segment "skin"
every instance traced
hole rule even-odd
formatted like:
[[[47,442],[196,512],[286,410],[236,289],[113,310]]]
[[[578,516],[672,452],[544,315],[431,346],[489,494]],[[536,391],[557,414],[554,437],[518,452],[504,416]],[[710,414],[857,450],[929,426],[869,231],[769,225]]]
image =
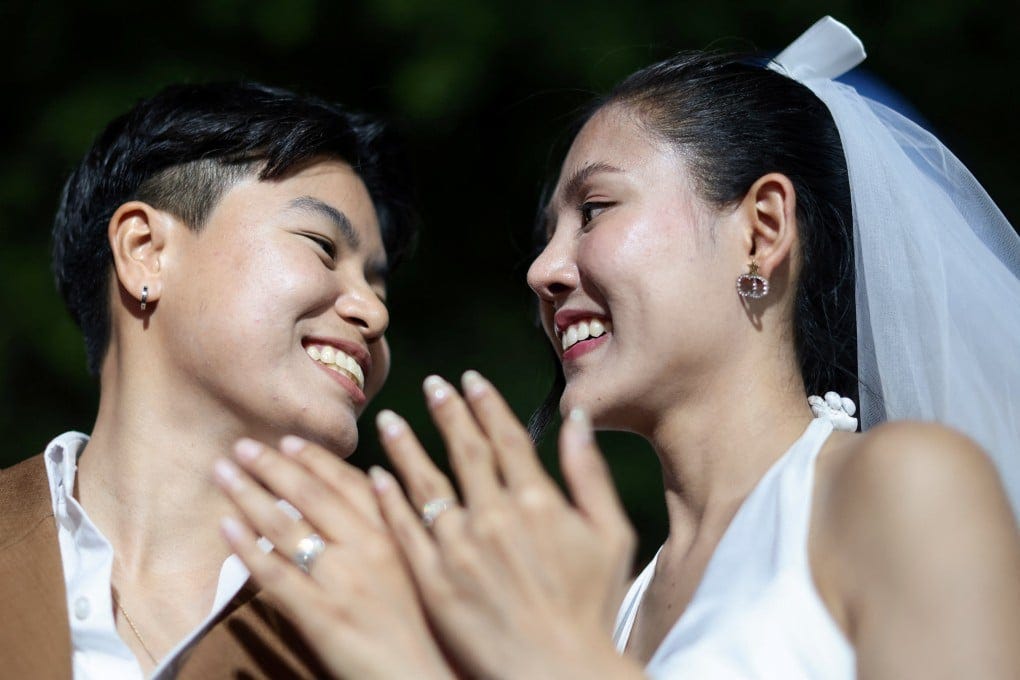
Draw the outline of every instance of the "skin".
[[[79,463],[76,496],[115,550],[112,587],[151,651],[159,659],[209,613],[222,561],[230,554],[218,534],[218,520],[230,508],[209,475],[211,462],[243,435],[276,442],[286,432],[298,432],[346,457],[358,443],[355,420],[365,405],[306,355],[302,342],[309,337],[331,338],[360,346],[372,360],[364,397],[376,394],[389,370],[389,354],[384,335],[388,320],[381,267],[386,262],[377,218],[365,185],[347,163],[322,158],[278,181],[260,182],[254,176],[229,188],[197,234],[171,215],[135,200],[119,207],[108,225],[115,266],[111,288],[112,338],[101,371],[101,401],[92,437]],[[323,211],[293,208],[295,199],[314,199],[345,213],[358,243],[344,237]],[[146,672],[153,664],[118,611],[118,629]],[[332,259],[312,237],[334,243],[337,253]],[[147,311],[138,309],[143,285],[149,288]]]
[[[789,178],[773,172],[758,179],[739,202],[722,210],[706,205],[696,195],[680,154],[650,135],[629,110],[611,107],[599,111],[575,138],[547,212],[549,243],[528,272],[529,283],[539,297],[546,331],[562,359],[566,385],[560,408],[568,417],[560,438],[561,464],[570,495],[564,498],[544,473],[522,428],[489,384],[466,373],[463,399],[442,379],[425,381],[427,405],[447,447],[460,490],[461,505],[442,513],[429,531],[422,527],[416,511],[429,499],[455,496],[454,485],[436,469],[402,420],[391,414],[379,417],[382,441],[411,501],[409,505],[386,472],[372,473],[383,517],[409,566],[430,621],[452,657],[473,677],[640,677],[642,668],[686,608],[735,512],[769,467],[798,439],[812,418],[794,351],[791,312],[799,264],[795,193]],[[864,434],[832,433],[817,459],[808,544],[811,573],[820,598],[856,651],[859,678],[1013,678],[1020,667],[1020,542],[1015,522],[993,466],[971,440],[940,426],[908,422],[883,425]],[[588,431],[586,412],[596,428],[633,431],[651,442],[661,462],[670,528],[623,657],[616,654],[608,633],[633,553],[633,536]],[[611,331],[583,351],[562,352],[555,320],[573,312],[605,319]],[[734,280],[753,259],[771,283],[768,298],[750,303],[736,295]],[[283,586],[281,574],[265,572],[295,609],[315,608],[315,598]],[[264,525],[249,511],[249,548],[231,538],[236,549],[251,556],[250,540]],[[295,567],[282,562],[279,573],[295,575]],[[341,517],[321,518],[323,528]]]
[[[463,506],[444,510],[429,531],[390,473],[372,468],[373,499],[364,475],[311,444],[284,439],[279,452],[263,447],[255,460],[235,448],[234,464],[219,463],[217,479],[243,515],[244,525],[224,522],[224,536],[263,587],[290,610],[327,667],[338,677],[406,677],[392,665],[393,649],[424,649],[415,632],[420,611],[406,606],[415,590],[424,603],[431,624],[453,664],[439,667],[432,656],[423,653],[412,677],[445,678],[456,672],[466,677],[583,677],[592,664],[614,678],[641,677],[638,668],[603,643],[630,572],[635,540],[584,415],[573,417],[561,431],[561,464],[572,498],[566,499],[542,468],[527,434],[495,389],[474,371],[464,375],[465,398],[439,377],[430,377],[424,385],[430,410],[447,444],[464,495]],[[378,417],[381,440],[418,509],[430,498],[456,497],[452,483],[436,468],[403,419],[385,410]],[[261,552],[254,541],[261,533],[280,545],[292,545],[313,529],[328,539],[326,547],[306,576],[284,557]],[[306,526],[295,527],[257,482],[266,483],[274,493],[307,507]],[[338,481],[334,500],[314,487],[331,476]],[[388,618],[385,604],[404,599],[406,616]],[[410,567],[405,586],[394,587],[401,556]],[[374,549],[362,550],[365,535],[371,535]],[[339,497],[350,503],[344,509],[337,505]]]
[[[646,133],[629,111],[611,107],[600,112],[582,130],[568,154],[551,208],[551,241],[529,271],[529,282],[543,303],[543,321],[556,347],[552,315],[572,306],[608,314],[614,326],[608,341],[563,367],[567,382],[561,406],[589,408],[596,426],[627,429],[648,438],[662,461],[670,530],[636,620],[626,653],[644,664],[689,603],[712,554],[739,505],[772,462],[798,437],[810,418],[791,340],[792,285],[797,273],[795,195],[788,179],[776,174],[759,179],[735,208],[715,211],[702,207],[693,191],[663,189],[659,181],[676,154]],[[819,457],[809,545],[812,571],[819,593],[857,650],[861,677],[955,677],[978,670],[980,677],[1012,677],[1020,666],[1013,638],[1020,629],[1020,554],[1015,523],[992,466],[973,443],[943,427],[901,422],[860,435],[832,434]],[[747,305],[732,292],[733,272],[742,272],[753,257],[773,285],[768,299]],[[562,190],[580,169],[604,162],[623,170],[594,176],[571,197]],[[686,201],[696,222],[675,223]],[[702,236],[686,243],[674,235],[689,229]],[[577,205],[606,204],[586,215]],[[638,348],[634,336],[649,338]]]

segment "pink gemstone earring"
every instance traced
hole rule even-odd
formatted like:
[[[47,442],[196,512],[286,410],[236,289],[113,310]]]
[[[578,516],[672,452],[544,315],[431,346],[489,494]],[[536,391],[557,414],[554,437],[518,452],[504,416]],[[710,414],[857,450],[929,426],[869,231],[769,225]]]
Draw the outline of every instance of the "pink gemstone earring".
[[[756,261],[752,259],[749,266],[749,273],[740,275],[737,279],[736,285],[738,294],[745,299],[759,299],[763,298],[768,294],[769,288],[769,283],[766,278],[758,274],[758,265]]]

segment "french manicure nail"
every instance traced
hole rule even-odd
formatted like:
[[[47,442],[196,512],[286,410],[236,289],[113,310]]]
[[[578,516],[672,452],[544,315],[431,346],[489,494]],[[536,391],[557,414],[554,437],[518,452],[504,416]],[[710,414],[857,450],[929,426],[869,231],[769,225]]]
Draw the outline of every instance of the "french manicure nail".
[[[238,459],[246,462],[250,462],[257,458],[261,450],[261,446],[257,441],[245,438],[239,440],[234,447],[235,454]]]
[[[462,385],[466,394],[470,396],[477,397],[484,393],[486,386],[486,381],[477,371],[469,370],[462,375]]]
[[[579,407],[575,407],[570,412],[568,418],[575,425],[574,429],[579,443],[587,443],[591,438],[591,423],[586,411]]]
[[[426,378],[423,384],[424,391],[430,404],[437,405],[442,403],[449,397],[451,388],[448,383],[437,375],[431,375]]]
[[[378,492],[382,492],[388,489],[392,483],[392,476],[379,466],[371,466],[368,472],[374,488]]]
[[[580,407],[575,407],[570,411],[569,416],[570,419],[575,422],[586,427],[590,427],[589,419],[585,410]]]
[[[391,410],[381,410],[376,417],[376,425],[385,438],[392,438],[397,436],[403,431],[404,425],[403,420]]]
[[[214,474],[216,478],[220,483],[228,488],[234,489],[238,487],[240,483],[240,479],[238,469],[231,463],[225,459],[218,459],[214,465]]]
[[[243,530],[239,522],[233,518],[225,516],[221,518],[220,523],[221,530],[228,539],[234,541],[239,541],[243,535]]]
[[[282,438],[280,442],[280,450],[285,454],[292,456],[302,450],[306,444],[306,441],[299,437],[292,435],[287,435]]]

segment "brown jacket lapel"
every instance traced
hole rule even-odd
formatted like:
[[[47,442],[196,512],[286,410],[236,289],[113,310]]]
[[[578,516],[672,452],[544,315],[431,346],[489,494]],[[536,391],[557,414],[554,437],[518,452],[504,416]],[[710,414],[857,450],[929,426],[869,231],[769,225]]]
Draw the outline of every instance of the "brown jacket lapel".
[[[5,677],[50,679],[71,677],[71,646],[65,592],[56,526],[52,510],[47,474],[42,456],[38,455],[0,472],[0,613],[0,668]]]
[[[269,601],[265,594],[257,592],[249,582],[225,609],[216,623],[182,660],[178,677],[182,680],[203,680],[207,678],[234,678],[247,680],[253,678],[292,679],[329,678],[330,674],[318,663],[316,656],[305,643],[295,627]]]
[[[0,472],[0,650],[0,673],[3,677],[64,680],[72,676],[70,634],[59,544],[43,457],[39,455]],[[178,660],[176,677],[182,680],[219,678],[278,679],[328,677],[297,631],[265,597],[249,584],[240,591],[199,641]]]

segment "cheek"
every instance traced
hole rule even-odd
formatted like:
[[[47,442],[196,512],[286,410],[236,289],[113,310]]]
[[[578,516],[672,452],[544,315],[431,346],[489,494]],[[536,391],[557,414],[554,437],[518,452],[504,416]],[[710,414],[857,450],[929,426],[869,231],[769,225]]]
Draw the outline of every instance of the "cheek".
[[[540,320],[543,330],[548,337],[554,340],[556,339],[554,328],[554,312],[553,307],[550,303],[539,301],[539,310]]]
[[[613,301],[626,302],[645,289],[658,289],[678,273],[689,254],[659,226],[632,222],[621,228],[605,229],[601,233],[593,232],[580,245],[578,251],[578,262],[583,278],[595,286],[611,305]]]
[[[272,321],[274,317],[292,319],[306,313],[308,308],[325,304],[333,288],[331,274],[313,255],[290,249],[280,249],[273,251],[264,248],[235,261],[236,291],[243,313],[269,317],[265,321]]]
[[[384,336],[371,349],[373,368],[372,374],[366,395],[371,398],[381,389],[387,378],[391,367],[391,355],[387,340]]]

